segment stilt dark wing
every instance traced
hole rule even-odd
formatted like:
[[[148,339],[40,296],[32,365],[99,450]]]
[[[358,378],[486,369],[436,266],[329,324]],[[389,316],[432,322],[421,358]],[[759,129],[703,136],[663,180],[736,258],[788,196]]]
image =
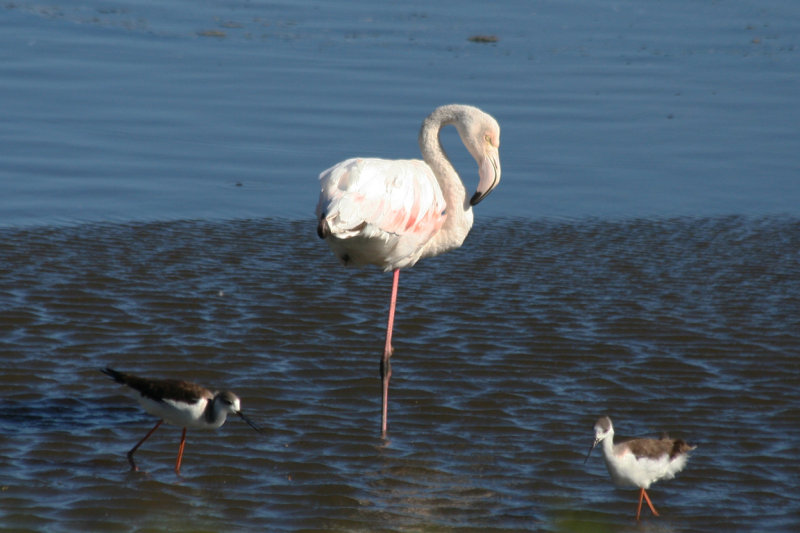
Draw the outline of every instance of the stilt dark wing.
[[[143,396],[155,401],[162,401],[166,399],[194,403],[204,397],[212,397],[210,391],[195,383],[171,379],[149,379],[117,371],[107,367],[101,371],[119,383],[123,384],[137,391]]]

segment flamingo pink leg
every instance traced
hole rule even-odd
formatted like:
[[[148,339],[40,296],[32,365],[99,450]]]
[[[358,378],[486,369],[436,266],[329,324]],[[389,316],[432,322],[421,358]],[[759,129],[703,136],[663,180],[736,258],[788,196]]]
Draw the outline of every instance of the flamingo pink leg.
[[[659,516],[659,514],[654,507],[651,501],[644,488],[641,488],[640,491],[639,501],[636,518],[637,522],[639,519],[643,501],[643,497],[645,499],[652,512],[654,516]]]
[[[393,281],[389,313],[385,346],[380,365],[380,370],[382,381],[382,418],[381,433],[382,437],[386,437],[387,427],[388,401],[388,396],[389,382],[392,374],[390,360],[393,350],[391,343],[392,334],[396,303],[399,280],[399,269],[393,270]]]
[[[133,459],[133,456],[136,450],[150,437],[163,422],[163,420],[159,420],[151,430],[130,450],[127,455],[128,460],[131,466],[131,471],[138,471],[138,468]]]
[[[186,437],[186,427],[183,428],[182,436],[179,448],[179,451],[175,467],[176,474],[180,474],[180,468],[182,460],[182,457],[185,445]]]

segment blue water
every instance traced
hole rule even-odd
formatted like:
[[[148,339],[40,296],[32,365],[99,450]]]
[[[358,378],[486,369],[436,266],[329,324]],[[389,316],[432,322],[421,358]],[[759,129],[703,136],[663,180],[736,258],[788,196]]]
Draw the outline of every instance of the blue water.
[[[152,3],[5,4],[0,35],[0,99],[4,104],[0,124],[0,225],[9,226],[105,221],[271,217],[299,219],[310,215],[317,196],[316,175],[330,164],[350,156],[419,157],[415,138],[422,118],[437,105],[456,101],[476,105],[496,116],[502,127],[503,184],[481,208],[484,214],[527,217],[648,216],[797,213],[800,196],[798,122],[800,16],[795,2],[503,2],[488,10],[476,2],[362,4],[357,2],[203,3],[173,1]],[[474,187],[477,170],[451,131],[445,144],[467,183]],[[474,43],[467,39],[476,34],[496,35],[497,44]]]
[[[800,520],[795,444],[800,436],[800,336],[800,5],[792,0],[746,1],[328,2],[6,2],[0,10],[0,400],[0,531],[199,531],[797,531]],[[419,157],[416,132],[432,108],[451,101],[477,105],[501,123],[502,183],[475,211],[475,227],[463,247],[402,273],[396,323],[388,440],[379,439],[378,367],[390,280],[376,269],[344,270],[314,232],[318,172],[349,156]],[[180,429],[163,427],[136,454],[144,472],[128,474],[125,453],[154,423],[121,388],[96,371],[105,364],[147,376],[179,377],[238,392],[245,411],[266,429],[262,436],[235,419],[213,433],[190,432],[181,478],[172,472]],[[663,430],[698,445],[685,471],[650,491],[661,517],[634,522],[636,492],[613,488],[598,453],[584,464],[596,416],[609,414],[621,434],[657,435]],[[477,183],[477,169],[452,130],[444,132],[444,145],[470,189]],[[475,35],[495,36],[494,43],[471,42]]]

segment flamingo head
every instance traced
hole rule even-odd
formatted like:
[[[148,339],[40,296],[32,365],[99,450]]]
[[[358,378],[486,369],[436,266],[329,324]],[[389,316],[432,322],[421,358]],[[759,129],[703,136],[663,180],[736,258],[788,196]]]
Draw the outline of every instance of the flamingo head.
[[[501,169],[499,156],[500,128],[496,120],[491,116],[475,108],[468,108],[469,112],[456,125],[463,142],[477,163],[479,171],[479,183],[476,191],[470,200],[470,205],[475,206],[492,191],[499,183],[501,175]]]

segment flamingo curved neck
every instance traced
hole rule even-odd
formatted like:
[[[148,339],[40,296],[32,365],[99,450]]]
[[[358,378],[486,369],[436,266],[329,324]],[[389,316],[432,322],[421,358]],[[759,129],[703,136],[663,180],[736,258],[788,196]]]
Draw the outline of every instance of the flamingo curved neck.
[[[423,159],[432,170],[440,187],[447,206],[447,217],[440,231],[426,246],[423,256],[434,255],[461,245],[466,237],[473,223],[473,215],[466,189],[458,174],[446,154],[441,144],[439,136],[441,129],[448,125],[454,125],[461,120],[461,111],[458,106],[443,106],[427,117],[423,123],[419,136],[419,143]]]

